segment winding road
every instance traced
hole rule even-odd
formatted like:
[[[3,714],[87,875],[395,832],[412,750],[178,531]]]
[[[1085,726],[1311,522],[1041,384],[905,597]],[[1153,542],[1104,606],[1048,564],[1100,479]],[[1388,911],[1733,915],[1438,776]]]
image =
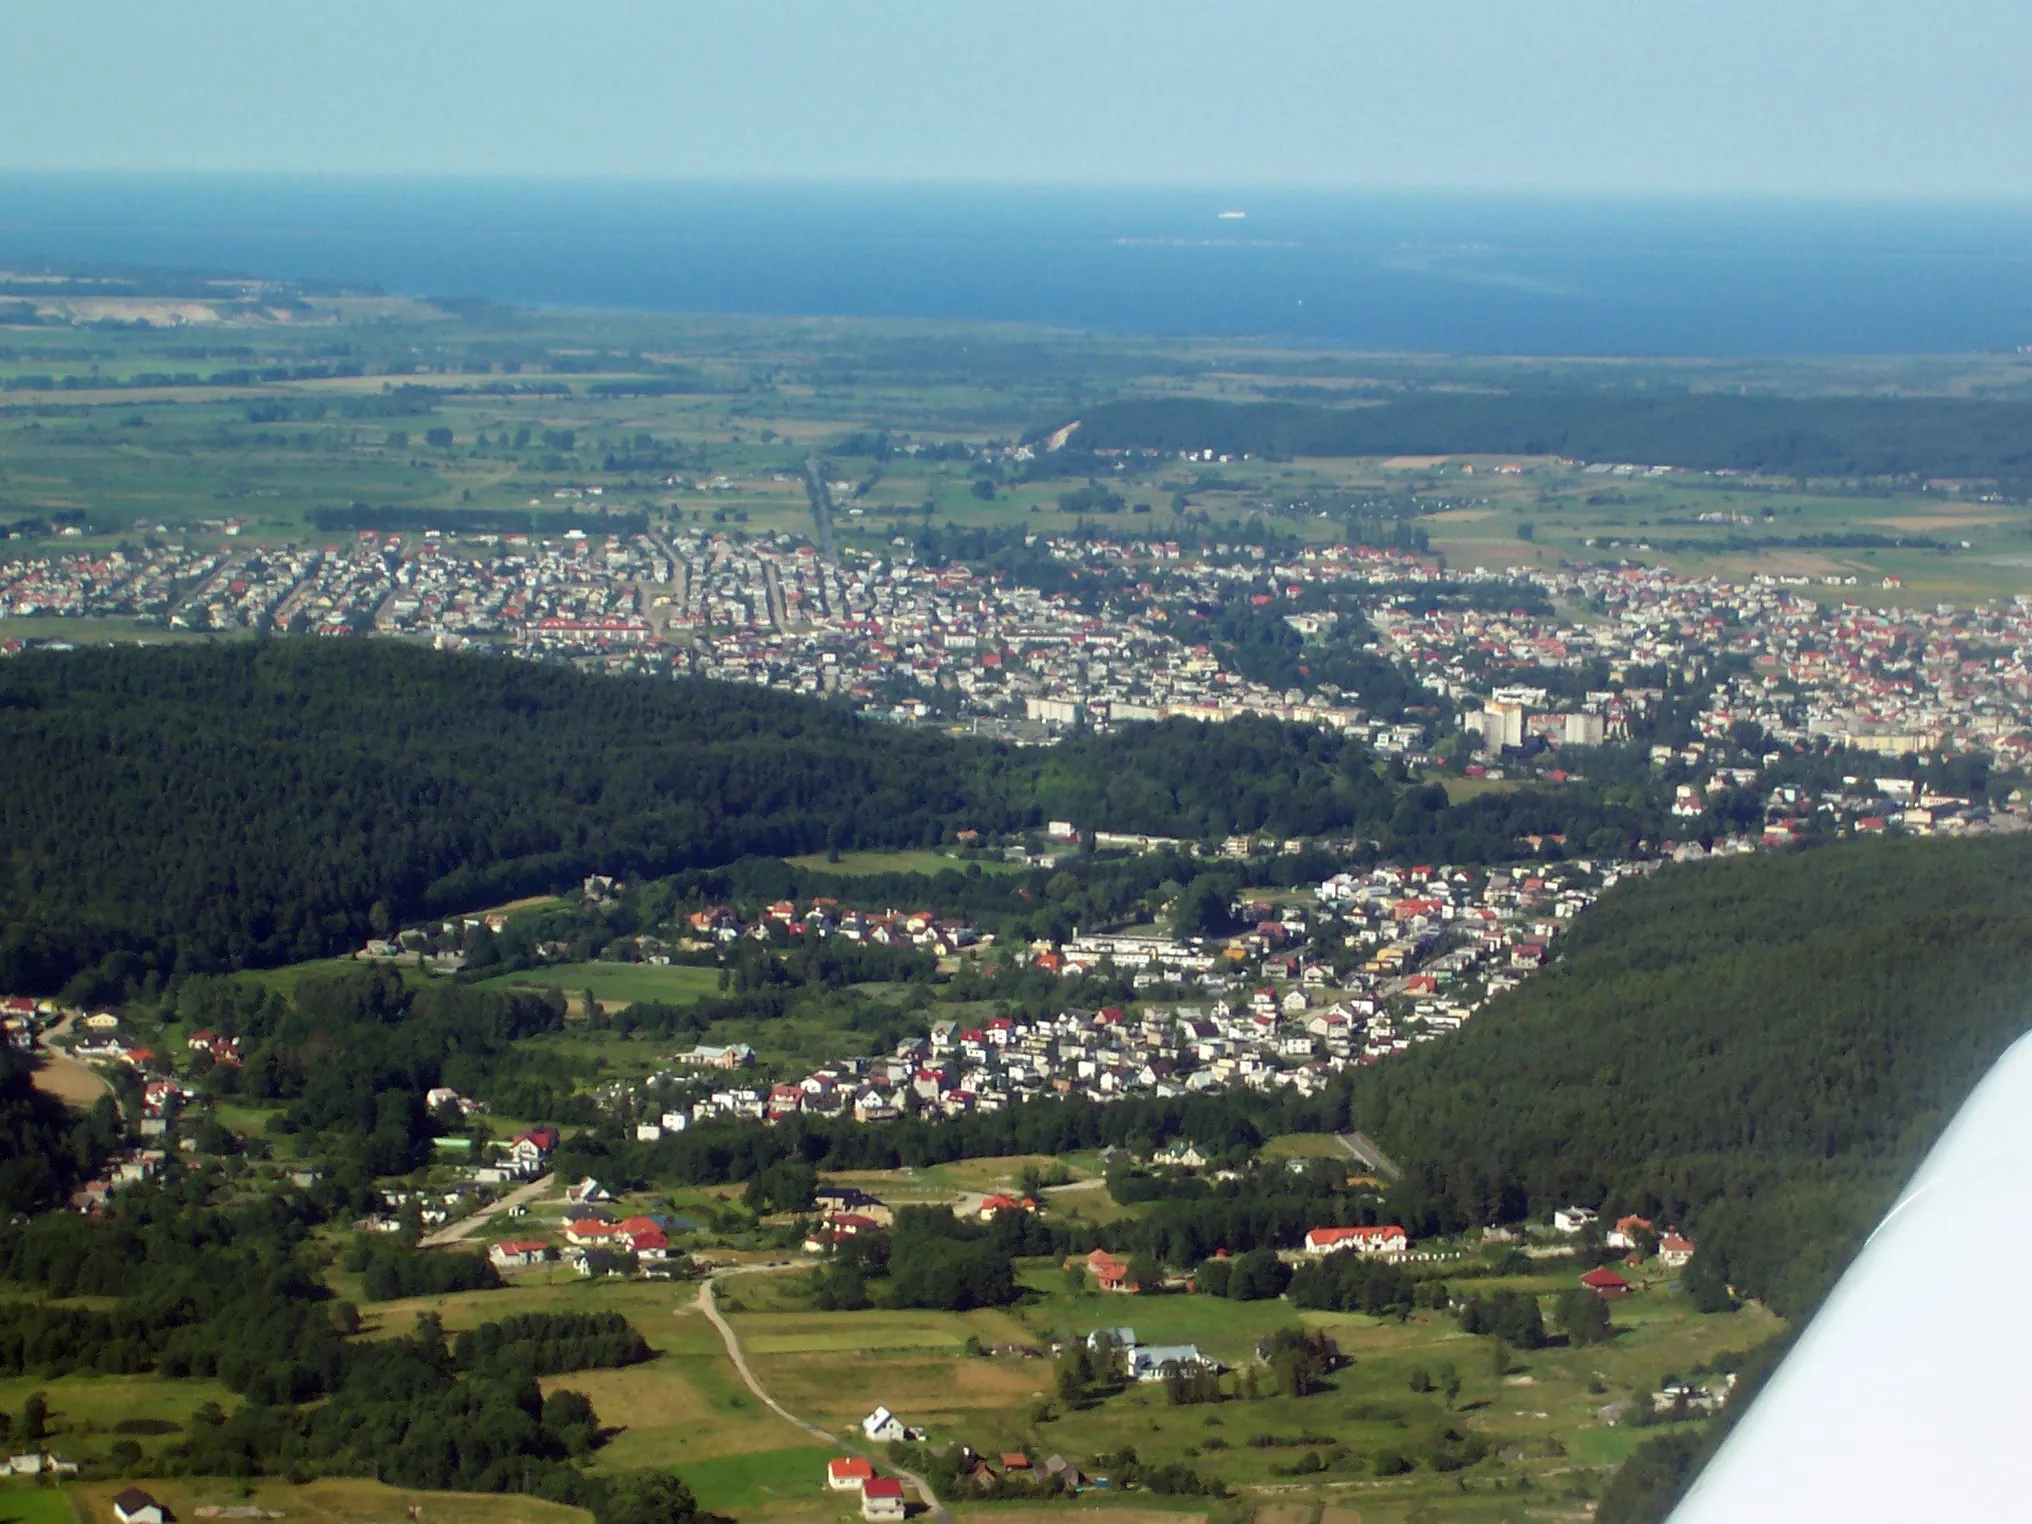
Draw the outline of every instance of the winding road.
[[[930,1517],[940,1524],[955,1524],[951,1516],[936,1497],[927,1481],[884,1460],[795,1415],[778,1401],[761,1384],[748,1363],[735,1332],[717,1306],[713,1292],[716,1282],[740,1274],[777,1272],[804,1267],[795,1264],[771,1266],[749,1266],[715,1272],[701,1283],[696,1304],[720,1335],[734,1367],[749,1390],[778,1417],[824,1443],[888,1469],[915,1488]]]

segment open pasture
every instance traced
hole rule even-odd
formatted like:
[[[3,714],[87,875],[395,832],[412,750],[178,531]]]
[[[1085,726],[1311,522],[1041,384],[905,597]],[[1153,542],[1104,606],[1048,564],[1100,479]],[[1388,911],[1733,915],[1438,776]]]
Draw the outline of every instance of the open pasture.
[[[142,1485],[164,1504],[179,1524],[195,1524],[199,1507],[252,1507],[275,1511],[292,1524],[398,1524],[407,1516],[432,1524],[590,1524],[589,1512],[519,1494],[466,1494],[399,1488],[364,1479],[330,1478],[299,1484],[273,1479],[240,1481],[224,1478],[169,1478],[146,1480]],[[128,1482],[106,1481],[79,1484],[65,1489],[76,1508],[78,1524],[116,1524],[111,1501]]]

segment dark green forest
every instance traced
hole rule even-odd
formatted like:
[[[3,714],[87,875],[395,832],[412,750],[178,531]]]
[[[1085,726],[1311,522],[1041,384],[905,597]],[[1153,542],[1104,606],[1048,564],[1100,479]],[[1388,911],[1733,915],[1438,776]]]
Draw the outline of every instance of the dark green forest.
[[[1293,403],[1226,403],[1191,398],[1105,403],[1082,414],[1074,443],[1080,449],[1206,450],[1271,457],[1483,453],[1557,455],[1668,464],[1697,469],[1737,469],[1800,477],[1974,476],[2022,482],[2032,477],[2032,408],[2023,404],[1938,398],[1783,398],[1712,393],[1648,396],[1460,394],[1407,396],[1375,406],[1339,408]]]
[[[564,667],[429,652],[395,643],[276,640],[232,646],[104,650],[20,657],[0,671],[0,988],[52,991],[94,967],[114,990],[189,973],[274,964],[343,952],[389,926],[573,885],[588,872],[646,878],[729,864],[744,856],[936,845],[965,827],[1000,833],[1067,817],[1082,826],[1206,839],[1259,830],[1276,836],[1344,832],[1416,843],[1417,851],[1468,862],[1512,855],[1520,831],[1569,830],[1598,850],[1630,846],[1656,822],[1630,810],[1604,812],[1592,794],[1537,791],[1450,809],[1438,789],[1406,793],[1360,742],[1312,729],[1248,719],[1217,726],[1174,720],[1027,750],[864,722],[839,706],[740,686],[585,675]]]
[[[318,1276],[322,1251],[310,1234],[326,1218],[301,1195],[247,1203],[174,1169],[163,1183],[134,1189],[103,1221],[53,1213],[0,1228],[0,1273],[50,1299],[91,1297],[95,1303],[14,1301],[0,1309],[0,1375],[132,1374],[213,1378],[247,1399],[230,1416],[210,1402],[198,1408],[184,1438],[157,1457],[164,1475],[371,1476],[399,1486],[534,1494],[591,1507],[599,1524],[634,1524],[634,1492],[645,1485],[666,1488],[665,1507],[647,1516],[679,1524],[695,1512],[689,1494],[672,1478],[640,1474],[588,1478],[578,1467],[605,1439],[599,1417],[581,1393],[540,1389],[539,1376],[631,1364],[652,1357],[646,1342],[618,1313],[522,1314],[447,1338],[435,1314],[419,1315],[412,1335],[362,1341],[357,1309],[332,1297]]]
[[[1665,870],[1649,881],[1612,891],[1570,930],[1557,963],[1478,1017],[1458,1037],[1363,1074],[1351,1097],[1352,1122],[1381,1138],[1408,1172],[1393,1201],[1412,1227],[1505,1221],[1575,1203],[1690,1225],[1699,1243],[1697,1296],[1755,1295],[1790,1317],[1812,1308],[1982,1073],[2032,1022],[2032,842],[2007,838],[1984,841],[1871,843]]]
[[[1269,724],[1141,729],[1033,753],[865,723],[838,707],[709,682],[598,678],[527,663],[440,655],[382,642],[343,645],[281,640],[235,647],[80,652],[11,662],[0,679],[0,833],[8,852],[0,887],[0,986],[49,989],[111,954],[143,958],[160,974],[302,959],[348,949],[387,922],[471,908],[572,883],[588,872],[651,876],[763,854],[935,844],[963,826],[998,831],[1040,824],[1048,816],[1192,836],[1262,828],[1278,832],[1339,828],[1386,809],[1391,794],[1358,744]]]

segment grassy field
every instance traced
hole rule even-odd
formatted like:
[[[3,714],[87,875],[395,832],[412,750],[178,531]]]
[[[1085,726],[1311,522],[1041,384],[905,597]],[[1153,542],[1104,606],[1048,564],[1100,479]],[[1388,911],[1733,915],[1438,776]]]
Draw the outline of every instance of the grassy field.
[[[50,1447],[65,1458],[80,1461],[103,1459],[116,1437],[114,1426],[125,1419],[182,1425],[207,1400],[230,1412],[240,1403],[238,1397],[216,1381],[170,1380],[147,1376],[98,1376],[72,1375],[52,1378],[24,1377],[0,1380],[0,1411],[17,1414],[31,1392],[42,1392],[50,1408]],[[151,1454],[177,1439],[173,1434],[132,1436]]]
[[[1046,1155],[1018,1155],[975,1158],[943,1164],[885,1170],[829,1171],[824,1178],[836,1183],[858,1186],[895,1205],[934,1201],[945,1202],[965,1193],[986,1193],[1014,1188],[1026,1168],[1045,1170],[1064,1163],[1076,1180],[1092,1174],[1094,1169]]]
[[[1189,1463],[1243,1490],[1233,1508],[1345,1506],[1364,1519],[1571,1517],[1575,1481],[1590,1486],[1654,1430],[1606,1427],[1597,1410],[1620,1396],[1648,1394],[1662,1377],[1753,1346],[1777,1331],[1778,1321],[1756,1308],[1702,1318],[1663,1277],[1642,1278],[1644,1292],[1615,1305],[1618,1336],[1606,1347],[1517,1352],[1500,1377],[1491,1362],[1491,1341],[1464,1336],[1449,1316],[1425,1312],[1400,1320],[1295,1310],[1287,1301],[1241,1302],[1185,1295],[1136,1298],[1068,1292],[1056,1264],[1032,1263],[1024,1270],[1025,1299],[1007,1311],[822,1313],[801,1309],[799,1277],[747,1284],[735,1323],[761,1380],[796,1412],[841,1432],[877,1400],[934,1433],[988,1450],[1061,1451],[1078,1459],[1133,1443],[1144,1461]],[[1171,1408],[1159,1388],[1144,1384],[1039,1423],[1033,1409],[1051,1386],[1048,1360],[966,1355],[966,1341],[1048,1348],[1052,1340],[1102,1327],[1131,1326],[1142,1342],[1191,1342],[1235,1368],[1246,1365],[1259,1338],[1294,1324],[1328,1331],[1352,1360],[1320,1393],[1301,1399],[1270,1396],[1195,1407]],[[1445,1428],[1478,1432],[1506,1457],[1456,1474],[1418,1468],[1400,1478],[1376,1478],[1370,1458],[1397,1450],[1414,1457]],[[1259,1446],[1246,1441],[1262,1434],[1327,1436],[1353,1458],[1303,1479],[1285,1473],[1308,1448],[1325,1454],[1330,1444]],[[1570,1267],[1544,1274],[1474,1279],[1477,1290],[1517,1289],[1548,1297],[1572,1284]],[[1462,1377],[1462,1392],[1451,1410],[1441,1393],[1412,1391],[1414,1369],[1437,1375],[1450,1364]],[[1537,1492],[1529,1513],[1512,1491],[1522,1475]]]
[[[45,1053],[33,1074],[34,1087],[74,1108],[90,1109],[100,1097],[111,1094],[111,1086],[99,1072],[87,1065],[69,1057]]]
[[[0,1486],[0,1524],[79,1524],[69,1493],[65,1490],[37,1487],[24,1482]]]
[[[832,861],[823,853],[785,859],[793,866],[810,872],[855,877],[895,874],[920,874],[930,876],[949,870],[963,873],[977,865],[985,873],[1021,873],[1027,871],[1022,865],[991,861],[970,861],[928,850],[904,850],[900,851],[858,851],[841,853],[837,861]]]
[[[681,1004],[718,990],[718,969],[640,964],[577,963],[556,965],[506,974],[481,982],[479,987],[553,986],[574,994],[588,990],[603,1006],[620,1007],[642,1000]]]
[[[1300,360],[1274,342],[1076,335],[956,324],[699,318],[633,313],[517,313],[512,337],[407,298],[327,305],[336,326],[234,328],[235,363],[225,372],[198,330],[36,327],[32,351],[0,359],[14,409],[0,421],[0,472],[29,524],[20,551],[103,550],[148,533],[203,547],[342,539],[311,524],[317,510],[352,499],[439,514],[517,509],[604,473],[663,528],[721,525],[753,534],[810,532],[801,461],[850,433],[874,428],[917,441],[1008,439],[1073,412],[1066,377],[1079,376],[1086,395],[1193,395],[1247,401],[1288,394],[1295,362],[1322,396],[1359,397],[1377,385],[1508,385],[1517,378],[1510,361],[1307,350]],[[1766,571],[1856,579],[1856,586],[1808,591],[1874,603],[2006,595],[2032,587],[2032,544],[2023,507],[1960,495],[1702,475],[1604,476],[1541,457],[1237,460],[1212,471],[1170,459],[1125,471],[1119,482],[1128,510],[1105,524],[1141,538],[1175,527],[1174,497],[1217,524],[1261,516],[1285,533],[1320,541],[1340,532],[1312,506],[1328,495],[1417,499],[1433,546],[1456,568],[1639,558],[1694,574]],[[1057,499],[1080,483],[1070,478],[1003,481],[990,501],[974,496],[970,462],[896,452],[831,459],[836,478],[854,481],[834,516],[841,544],[878,553],[931,521],[966,528],[1070,528]],[[1991,356],[1944,361],[1831,359],[1774,369],[1764,362],[1551,362],[1596,385],[1750,386],[1808,393],[1865,389],[1968,396],[2017,373]],[[668,396],[602,395],[595,353],[650,355],[687,366],[698,389]],[[1845,532],[1930,537],[1946,547],[1730,547],[1729,536],[1805,540]],[[166,638],[146,624],[80,621],[71,639]],[[33,515],[83,511],[92,533],[56,539]],[[358,374],[304,374],[336,337]],[[422,386],[414,417],[380,414],[390,387]],[[71,622],[37,618],[7,624],[45,638]],[[572,378],[539,391],[519,390],[529,376],[564,369]],[[856,868],[857,853],[834,871],[895,871],[894,860]],[[449,429],[450,445],[426,444],[428,427]],[[646,464],[631,472],[608,458],[633,453]]]
[[[236,977],[288,994],[306,979],[332,977],[379,965],[364,963],[351,957],[337,957],[305,961],[269,969],[242,970]],[[407,985],[421,986],[430,982],[433,977],[414,965],[390,965],[395,967]]]
[[[583,1371],[544,1379],[545,1390],[572,1388],[590,1397],[603,1422],[617,1432],[596,1459],[602,1470],[674,1465],[689,1477],[691,1464],[710,1459],[806,1447],[810,1437],[777,1418],[748,1393],[726,1357],[722,1341],[696,1307],[695,1284],[584,1280],[558,1266],[528,1278],[518,1277],[507,1289],[366,1305],[363,1309],[368,1336],[407,1333],[419,1312],[434,1312],[450,1332],[529,1311],[622,1311],[657,1353],[650,1362],[622,1369]]]
[[[586,1511],[518,1494],[479,1495],[402,1489],[367,1480],[325,1479],[297,1485],[271,1480],[241,1482],[222,1478],[173,1478],[146,1481],[145,1486],[181,1524],[190,1524],[199,1506],[252,1506],[279,1511],[295,1524],[393,1524],[414,1508],[428,1524],[587,1524],[591,1516]],[[128,1482],[108,1481],[81,1484],[65,1489],[76,1505],[79,1524],[116,1524],[111,1501]]]
[[[1332,1133],[1301,1133],[1280,1135],[1266,1140],[1260,1152],[1263,1158],[1271,1160],[1298,1158],[1325,1158],[1346,1162],[1352,1169],[1356,1164]]]
[[[1495,778],[1474,778],[1443,776],[1436,779],[1445,789],[1449,803],[1460,804],[1483,795],[1508,792],[1526,786],[1518,780]]]
[[[703,1509],[741,1519],[799,1517],[858,1519],[857,1495],[829,1491],[824,1479],[826,1463],[839,1453],[836,1449],[809,1443],[779,1450],[719,1455],[687,1465],[682,1475]]]
[[[1222,1524],[1329,1524],[1329,1520],[1572,1518],[1605,1472],[1654,1430],[1606,1427],[1601,1406],[1768,1338],[1780,1325],[1757,1307],[1703,1318],[1663,1274],[1637,1275],[1642,1292],[1613,1306],[1618,1335],[1608,1346],[1517,1351],[1499,1375],[1487,1340],[1467,1337],[1447,1315],[1421,1312],[1403,1320],[1297,1310],[1283,1300],[1244,1302],[1192,1295],[1129,1297],[1070,1291],[1056,1262],[1029,1261],[1019,1268],[1024,1294],[1014,1307],[957,1313],[897,1309],[842,1313],[811,1310],[801,1273],[728,1281],[720,1294],[759,1380],[792,1411],[845,1438],[878,1401],[945,1441],[1080,1460],[1132,1444],[1146,1463],[1186,1463],[1238,1490],[1235,1498],[1212,1506],[1179,1498],[1179,1513],[1214,1513]],[[593,1460],[596,1472],[668,1465],[686,1478],[705,1507],[749,1521],[845,1520],[848,1510],[820,1484],[828,1449],[771,1413],[741,1383],[689,1284],[582,1280],[559,1268],[496,1290],[366,1306],[367,1338],[408,1331],[419,1311],[434,1311],[451,1332],[526,1310],[619,1310],[656,1352],[645,1364],[545,1378],[544,1388],[584,1391],[613,1433]],[[1236,1370],[1249,1364],[1258,1339],[1293,1324],[1330,1332],[1350,1361],[1317,1394],[1170,1407],[1160,1387],[1139,1384],[1072,1409],[1053,1397],[1050,1359],[966,1351],[1034,1348],[1101,1327],[1131,1326],[1143,1343],[1191,1342]],[[32,1388],[48,1394],[61,1451],[86,1459],[100,1453],[123,1416],[183,1422],[200,1401],[234,1401],[211,1383],[78,1377],[0,1383],[0,1410],[17,1410]],[[414,1497],[367,1483],[316,1483],[304,1489],[257,1484],[253,1499],[315,1524],[385,1524]],[[1420,1466],[1400,1477],[1377,1477],[1371,1459],[1397,1451],[1413,1457],[1447,1428],[1481,1434],[1502,1457],[1453,1474]],[[1500,1278],[1479,1261],[1463,1261],[1449,1279],[1457,1288],[1522,1290],[1547,1298],[1573,1283],[1571,1265]],[[203,1501],[242,1501],[227,1482],[164,1482],[158,1492],[184,1517]],[[515,1524],[565,1524],[564,1511],[507,1496],[496,1504]],[[1148,1494],[1082,1499],[1118,1520],[1137,1510],[1176,1519]],[[938,1180],[938,1189],[1011,1175],[1026,1161],[1009,1158]],[[1458,1400],[1412,1389],[1414,1369],[1439,1377],[1450,1364],[1462,1378]],[[425,1517],[462,1523],[481,1501],[426,1495]],[[78,1489],[82,1524],[102,1524],[110,1483]],[[1028,1518],[1022,1508],[985,1506],[963,1510],[968,1522]],[[70,1524],[39,1497],[22,1522]],[[1299,1477],[1290,1470],[1305,1453],[1320,1454],[1327,1469]],[[1311,1436],[1305,1443],[1251,1444],[1262,1435]],[[1301,1134],[1282,1141],[1301,1152],[1321,1139]]]

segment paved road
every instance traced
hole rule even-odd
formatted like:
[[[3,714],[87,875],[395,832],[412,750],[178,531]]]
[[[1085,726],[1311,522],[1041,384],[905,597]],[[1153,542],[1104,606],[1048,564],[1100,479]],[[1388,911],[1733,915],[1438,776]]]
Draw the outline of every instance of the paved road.
[[[1402,1177],[1402,1169],[1385,1154],[1375,1142],[1363,1133],[1336,1134],[1337,1142],[1350,1156],[1387,1180],[1394,1182]]]
[[[897,1468],[884,1457],[878,1457],[795,1415],[767,1392],[748,1365],[736,1333],[718,1309],[714,1296],[715,1282],[735,1275],[799,1269],[799,1264],[777,1266],[745,1267],[717,1272],[701,1283],[697,1301],[698,1306],[720,1335],[733,1364],[748,1389],[774,1413],[788,1423],[828,1445],[869,1460],[872,1464],[887,1468],[916,1489],[930,1517],[940,1524],[955,1524],[924,1478]]]
[[[1043,1187],[1046,1195],[1052,1195],[1104,1189],[1107,1183],[1105,1176],[1098,1175],[1064,1184]]]
[[[836,556],[831,511],[832,504],[829,487],[823,478],[820,460],[815,456],[806,458],[805,473],[807,491],[823,558],[827,562],[836,562]]]
[[[519,1187],[500,1200],[419,1240],[419,1248],[443,1246],[461,1241],[496,1215],[533,1199],[550,1180],[547,1172]]]

